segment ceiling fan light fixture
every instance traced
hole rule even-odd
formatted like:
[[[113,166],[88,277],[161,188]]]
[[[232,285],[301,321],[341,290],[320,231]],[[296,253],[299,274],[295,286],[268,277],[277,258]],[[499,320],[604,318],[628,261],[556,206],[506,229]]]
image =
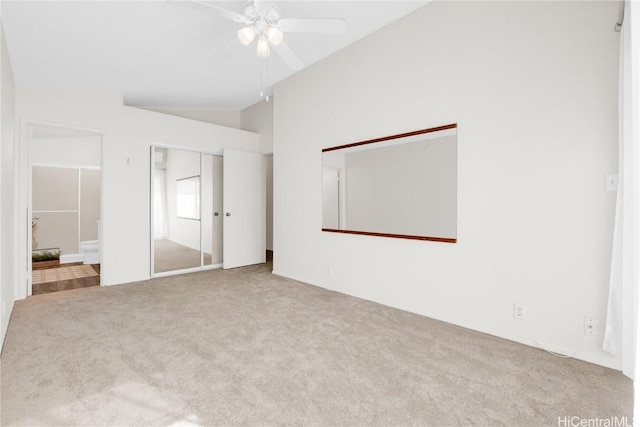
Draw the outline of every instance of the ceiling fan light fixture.
[[[270,54],[270,48],[269,43],[266,37],[262,36],[258,39],[257,46],[257,55],[261,57],[268,57]]]
[[[277,27],[271,26],[266,30],[266,35],[268,39],[274,46],[278,46],[283,40],[284,32]]]
[[[257,34],[257,29],[253,26],[248,26],[239,30],[237,34],[240,41],[243,45],[248,46],[255,38]]]

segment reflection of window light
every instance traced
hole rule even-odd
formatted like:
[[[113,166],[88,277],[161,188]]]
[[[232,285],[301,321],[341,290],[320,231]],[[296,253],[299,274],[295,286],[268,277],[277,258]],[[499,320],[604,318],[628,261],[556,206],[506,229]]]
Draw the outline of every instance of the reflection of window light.
[[[177,206],[177,216],[180,218],[193,219],[200,220],[200,205],[199,176],[195,176],[176,180]]]

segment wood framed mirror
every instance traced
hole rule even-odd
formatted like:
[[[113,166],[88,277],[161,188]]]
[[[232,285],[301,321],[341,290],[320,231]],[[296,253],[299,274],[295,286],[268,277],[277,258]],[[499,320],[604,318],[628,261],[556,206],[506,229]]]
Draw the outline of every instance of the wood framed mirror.
[[[322,149],[322,231],[453,243],[457,243],[457,123]]]

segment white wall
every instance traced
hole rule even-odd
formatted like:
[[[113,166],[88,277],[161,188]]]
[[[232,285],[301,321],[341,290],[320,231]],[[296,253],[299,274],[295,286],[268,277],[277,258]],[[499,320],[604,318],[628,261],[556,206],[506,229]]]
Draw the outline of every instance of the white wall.
[[[116,94],[62,91],[44,91],[22,88],[16,90],[16,114],[23,122],[36,121],[70,127],[103,132],[102,172],[103,192],[102,234],[103,238],[101,271],[103,284],[110,285],[145,279],[149,278],[150,236],[149,201],[150,195],[150,143],[156,143],[187,147],[207,151],[216,151],[226,147],[255,152],[259,150],[258,136],[252,133],[139,109],[122,106],[122,96]],[[21,206],[27,206],[21,189]],[[26,229],[24,221],[20,225],[20,230]],[[22,150],[26,141],[20,139]],[[21,167],[26,168],[26,163],[21,163]]]
[[[59,165],[101,167],[101,144],[100,135],[94,136],[83,136],[63,138],[31,138],[29,156],[31,163],[47,163]]]
[[[176,108],[142,107],[139,107],[147,110],[170,115],[209,123],[232,128],[241,129],[241,112],[238,110],[218,110],[198,109]]]
[[[258,133],[260,141],[260,150],[265,156],[266,188],[266,246],[267,250],[273,250],[273,149],[273,101],[261,101],[241,111],[241,129]]]
[[[267,154],[273,153],[273,101],[261,101],[241,111],[241,119],[240,123],[243,130],[254,132],[259,134],[260,144],[260,152]]]
[[[16,253],[17,238],[16,223],[16,198],[14,124],[15,94],[15,87],[13,74],[5,40],[4,30],[0,24],[0,148],[0,216],[0,348],[3,343],[14,302],[17,298],[18,292],[17,272],[16,265],[17,260]]]
[[[617,170],[617,91],[619,34],[612,30],[617,17],[617,2],[434,2],[276,86],[274,96],[274,267],[275,273],[506,338],[570,354],[605,366],[620,367],[618,359],[600,350],[606,306],[615,194],[604,190],[604,175]],[[321,232],[321,148],[458,122],[458,244],[423,242]],[[582,348],[584,315],[599,319],[599,335],[588,337]],[[525,305],[527,320],[513,319],[513,303]]]

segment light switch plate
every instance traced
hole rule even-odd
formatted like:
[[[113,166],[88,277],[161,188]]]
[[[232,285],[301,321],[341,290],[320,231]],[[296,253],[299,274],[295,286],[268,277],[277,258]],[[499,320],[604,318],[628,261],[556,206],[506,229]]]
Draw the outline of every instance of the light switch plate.
[[[605,175],[606,179],[606,191],[617,191],[618,189],[618,174],[607,174]]]

